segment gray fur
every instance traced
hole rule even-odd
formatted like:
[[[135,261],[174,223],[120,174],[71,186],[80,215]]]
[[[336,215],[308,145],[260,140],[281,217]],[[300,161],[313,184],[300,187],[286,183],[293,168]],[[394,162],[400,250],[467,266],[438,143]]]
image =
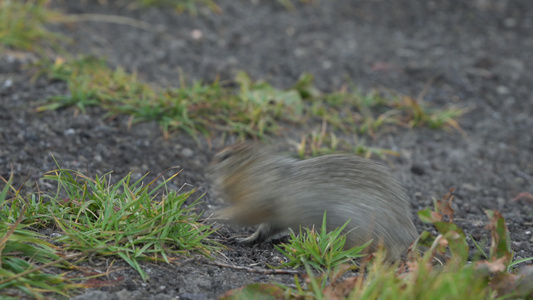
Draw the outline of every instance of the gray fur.
[[[331,231],[350,220],[345,230],[347,237],[346,248],[361,245],[373,238],[369,251],[376,250],[378,244],[382,244],[387,251],[389,259],[397,259],[418,236],[416,229],[410,217],[411,213],[405,192],[393,175],[384,167],[376,162],[353,155],[330,155],[304,160],[298,160],[281,155],[261,145],[247,143],[234,146],[218,153],[208,168],[208,175],[232,206],[220,212],[220,217],[226,217],[239,224],[248,225],[262,224],[253,235],[243,240],[247,242],[262,242],[288,228],[298,231],[299,226],[320,228],[324,212],[327,211],[327,229]]]

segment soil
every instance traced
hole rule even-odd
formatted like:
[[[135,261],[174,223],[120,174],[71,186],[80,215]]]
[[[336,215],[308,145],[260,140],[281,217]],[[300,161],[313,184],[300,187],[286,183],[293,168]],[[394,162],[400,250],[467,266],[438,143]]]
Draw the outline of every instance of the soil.
[[[349,82],[366,91],[376,87],[384,87],[415,97],[430,83],[423,100],[438,108],[452,104],[472,109],[459,122],[466,135],[453,130],[409,129],[400,128],[366,140],[367,145],[392,149],[401,153],[401,158],[386,161],[408,190],[414,212],[428,206],[454,187],[456,220],[467,234],[478,241],[490,241],[484,209],[495,209],[503,213],[510,231],[515,259],[533,256],[533,204],[526,199],[511,200],[522,192],[533,193],[533,34],[533,2],[528,0],[424,1],[380,1],[324,0],[309,4],[296,3],[296,10],[289,11],[275,1],[222,0],[218,2],[223,13],[217,14],[202,8],[196,17],[159,8],[127,9],[124,1],[109,1],[105,6],[93,1],[59,1],[53,4],[68,14],[87,13],[117,15],[141,20],[151,25],[150,30],[104,22],[82,22],[53,27],[73,38],[72,53],[91,53],[107,58],[112,65],[138,72],[140,78],[161,86],[179,86],[180,70],[191,80],[213,81],[218,75],[222,80],[231,80],[239,69],[246,71],[255,79],[265,79],[278,88],[290,87],[304,71],[313,73],[317,87],[324,91],[332,91]],[[170,186],[176,189],[187,183],[207,193],[201,208],[209,211],[223,206],[223,200],[213,197],[202,170],[214,152],[223,145],[215,142],[211,147],[203,140],[200,146],[184,133],[176,133],[166,140],[157,126],[151,123],[138,124],[129,129],[127,116],[104,120],[104,111],[96,107],[78,115],[74,108],[38,113],[34,109],[44,97],[67,94],[65,83],[43,80],[30,81],[32,74],[27,67],[29,56],[9,51],[0,55],[0,175],[6,178],[13,172],[15,186],[23,185],[25,191],[50,188],[50,184],[39,179],[46,172],[56,168],[54,158],[65,168],[85,170],[92,176],[112,171],[117,179],[132,171],[138,177],[148,172],[154,176],[173,166],[180,166],[184,170]],[[107,279],[114,284],[89,291],[75,299],[213,299],[232,289],[254,282],[293,282],[293,275],[269,275],[213,265],[202,258],[185,259],[169,264],[142,264],[151,278],[145,282],[130,268],[111,273]],[[224,226],[219,233],[221,241],[229,248],[219,260],[231,265],[262,269],[269,263],[276,263],[280,256],[270,243],[249,247],[232,243],[229,236],[252,233],[252,229]],[[103,270],[109,262],[95,260],[93,268]],[[427,228],[417,221],[420,231]]]

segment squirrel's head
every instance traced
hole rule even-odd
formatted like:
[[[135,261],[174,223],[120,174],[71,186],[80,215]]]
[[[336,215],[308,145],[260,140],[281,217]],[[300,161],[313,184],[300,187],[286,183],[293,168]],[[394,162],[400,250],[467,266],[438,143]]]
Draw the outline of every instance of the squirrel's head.
[[[249,142],[245,142],[226,147],[215,154],[212,160],[208,166],[208,170],[209,169],[223,168],[227,170],[237,166],[253,158],[258,152],[259,148],[257,144]]]
[[[253,174],[256,173],[258,165],[261,165],[263,151],[261,145],[249,142],[245,142],[224,148],[215,155],[209,164],[206,169],[206,176],[208,180],[214,186],[215,190],[231,195],[228,199],[233,202],[238,202],[247,197],[247,192],[248,180],[253,180]]]
[[[229,146],[216,153],[206,169],[206,174],[209,179],[217,181],[218,180],[224,180],[229,177],[233,177],[240,173],[243,173],[247,166],[257,161],[257,157],[261,155],[261,147],[257,143],[245,142],[230,146]]]

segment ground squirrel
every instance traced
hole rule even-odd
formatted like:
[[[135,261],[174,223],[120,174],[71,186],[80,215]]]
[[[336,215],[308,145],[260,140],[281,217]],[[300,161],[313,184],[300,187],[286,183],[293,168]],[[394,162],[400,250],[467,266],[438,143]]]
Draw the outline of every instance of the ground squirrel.
[[[351,220],[344,231],[347,235],[346,248],[361,245],[374,239],[368,250],[374,251],[379,243],[384,245],[390,259],[397,259],[419,235],[411,219],[411,213],[405,192],[393,175],[383,166],[370,160],[353,155],[328,155],[310,159],[300,160],[277,153],[271,148],[260,144],[242,143],[225,149],[217,153],[207,169],[207,174],[216,187],[233,206],[219,211],[219,216],[239,224],[248,226],[260,224],[256,232],[247,238],[240,240],[246,242],[262,242],[290,228],[298,232],[299,226],[320,228],[325,210],[327,213],[326,227],[330,231]]]

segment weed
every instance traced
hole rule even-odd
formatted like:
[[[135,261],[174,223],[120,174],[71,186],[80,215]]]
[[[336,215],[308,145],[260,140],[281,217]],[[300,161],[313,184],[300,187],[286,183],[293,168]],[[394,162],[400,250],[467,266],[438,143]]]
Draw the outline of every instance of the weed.
[[[184,204],[195,191],[179,194],[175,191],[165,192],[157,202],[155,197],[165,185],[178,174],[173,175],[151,190],[149,188],[155,180],[143,187],[142,181],[144,177],[134,182],[130,182],[130,174],[111,185],[111,175],[106,175],[92,179],[76,171],[61,169],[46,173],[44,179],[57,181],[58,189],[54,194],[45,196],[49,199],[50,216],[62,231],[63,235],[55,240],[66,250],[74,250],[102,255],[117,255],[128,263],[146,280],[147,276],[139,264],[140,260],[172,262],[174,255],[182,255],[195,252],[208,256],[220,246],[206,238],[213,232],[208,225],[198,222],[199,215],[194,212],[194,206],[198,204],[199,198],[188,205]]]
[[[335,153],[351,153],[368,158],[373,156],[377,156],[382,159],[386,159],[386,156],[399,156],[399,153],[392,150],[366,146],[364,140],[359,140],[355,134],[353,142],[338,138],[335,133],[327,130],[327,122],[323,121],[320,131],[314,130],[309,133],[302,135],[300,143],[297,143],[297,151],[300,158],[313,157]]]
[[[185,193],[173,191],[160,191],[177,173],[151,189],[157,178],[145,186],[142,182],[145,176],[132,183],[129,175],[112,184],[110,174],[91,179],[77,171],[60,169],[45,174],[44,179],[57,181],[57,191],[49,193],[31,194],[24,200],[12,185],[9,179],[0,194],[0,280],[0,289],[18,289],[36,298],[43,298],[42,293],[52,292],[67,296],[67,291],[85,287],[67,279],[64,274],[50,274],[43,271],[43,267],[73,267],[67,261],[75,257],[80,260],[89,255],[117,256],[128,262],[146,281],[147,277],[138,262],[142,260],[171,262],[177,256],[188,255],[194,252],[209,257],[222,246],[208,238],[213,231],[208,225],[198,222],[199,214],[194,212],[200,198],[187,205],[188,200],[195,190]],[[43,226],[54,226],[61,230],[61,235],[55,238],[56,246],[46,241],[44,237],[29,229]],[[75,255],[64,256],[59,253],[59,249],[77,251]],[[11,200],[6,200],[9,190],[13,191],[15,196]]]
[[[46,293],[54,293],[65,296],[83,287],[75,283],[64,275],[47,272],[44,268],[52,266],[62,268],[70,267],[66,262],[67,258],[60,255],[57,247],[46,241],[44,237],[32,230],[33,223],[31,218],[26,218],[24,201],[18,194],[11,200],[6,199],[9,189],[13,189],[10,178],[0,194],[0,293],[0,297],[17,296],[17,290],[37,299],[44,299]]]
[[[289,242],[280,246],[275,245],[276,249],[288,259],[288,262],[283,262],[280,267],[295,267],[308,265],[321,272],[327,270],[331,270],[339,265],[353,261],[353,259],[365,256],[361,253],[372,241],[368,242],[362,246],[354,247],[348,250],[344,250],[344,246],[346,241],[346,236],[342,232],[349,222],[347,222],[342,226],[330,232],[326,231],[326,213],[324,213],[323,222],[320,229],[317,233],[314,228],[305,228],[305,233],[302,233],[302,228],[297,236],[291,229]]]

